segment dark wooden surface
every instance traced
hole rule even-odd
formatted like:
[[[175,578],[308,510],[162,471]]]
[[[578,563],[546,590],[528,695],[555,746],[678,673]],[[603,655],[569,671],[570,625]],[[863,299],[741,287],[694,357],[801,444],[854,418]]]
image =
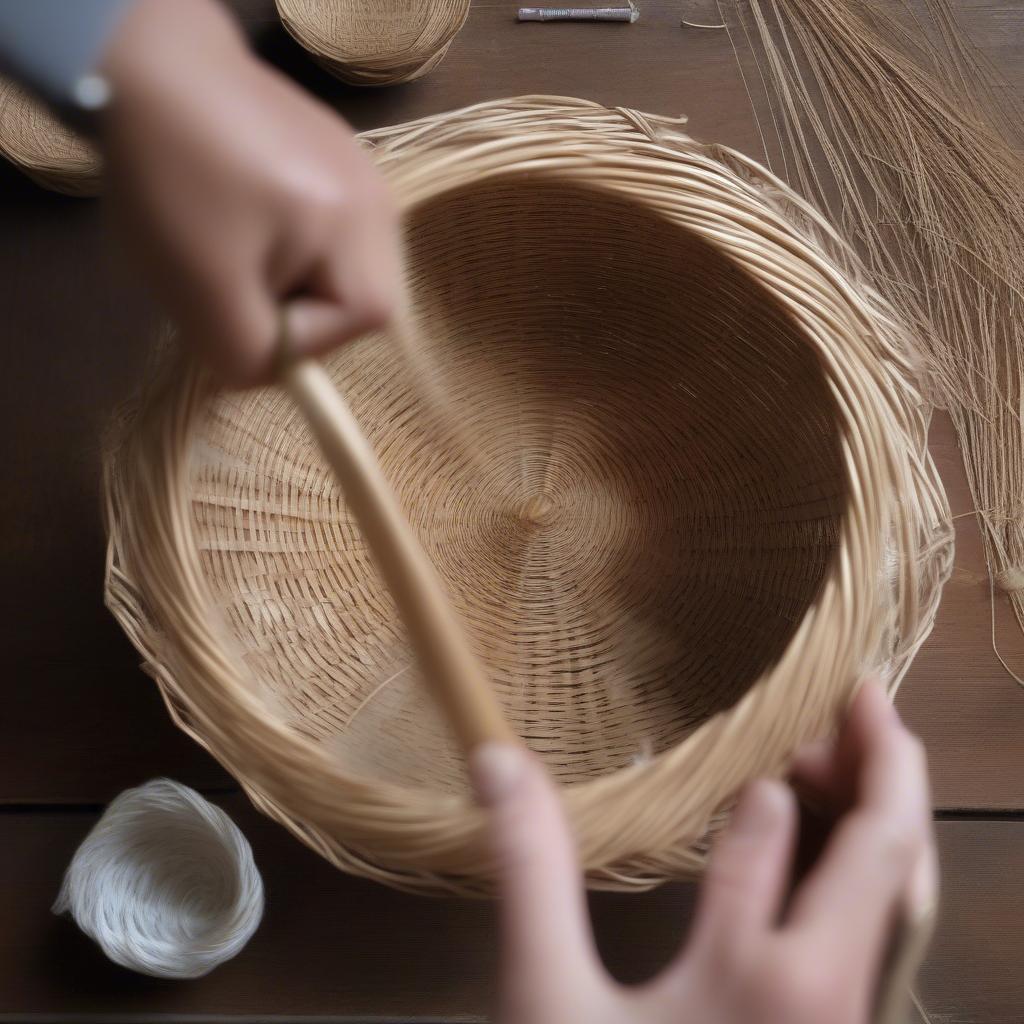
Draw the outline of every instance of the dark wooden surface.
[[[411,898],[340,875],[245,806],[231,778],[173,727],[129,646],[102,607],[103,542],[97,479],[102,427],[139,378],[157,316],[144,291],[105,243],[100,206],[43,193],[0,165],[0,463],[7,473],[0,494],[0,566],[3,582],[0,641],[6,653],[5,697],[0,709],[0,1019],[128,1019],[160,1014],[170,1021],[231,1015],[473,1019],[486,1011],[493,959],[490,909],[484,904]],[[934,1024],[1024,1023],[1024,908],[1018,876],[1024,857],[1024,693],[1002,669],[992,650],[989,587],[974,519],[958,519],[957,560],[937,626],[901,691],[899,706],[929,744],[946,881],[941,931],[922,978],[922,996]],[[702,20],[715,4],[696,0],[644,0],[638,25],[516,25],[514,3],[479,0],[444,64],[420,83],[381,91],[350,90],[316,68],[278,27],[271,0],[235,0],[234,6],[263,54],[333,104],[360,129],[400,121],[482,100],[526,93],[575,95],[665,114],[688,113],[693,134],[764,155],[727,34],[679,28],[680,13]],[[103,801],[154,775],[170,775],[219,799],[251,838],[268,887],[267,921],[241,957],[200,982],[172,984],[143,979],[112,967],[67,923],[48,914],[63,868]],[[618,975],[632,979],[653,971],[683,932],[691,895],[687,887],[670,887],[642,898],[599,897],[593,903],[603,950]],[[1024,3],[957,0],[966,27],[1019,93],[1024,87]],[[956,514],[972,507],[949,421],[938,416],[931,443]],[[1024,675],[1024,640],[997,601],[997,638],[1004,655]]]
[[[0,932],[0,1022],[29,1012],[53,1016],[80,1013],[115,1022],[158,1011],[176,1021],[222,1015],[292,1017],[476,1020],[487,1015],[495,959],[492,906],[482,901],[414,898],[343,876],[256,813],[238,796],[218,800],[248,836],[267,885],[267,914],[260,929],[240,956],[197,982],[173,982],[141,977],[109,963],[70,921],[48,913],[67,860],[94,818],[88,813],[11,811],[2,824],[17,837],[0,843],[0,878],[4,879],[4,927]],[[920,995],[935,1024],[1019,1024],[1024,1018],[1024,974],[1020,969],[1021,935],[1024,930],[1024,895],[1017,872],[1024,849],[1024,821],[946,821],[937,826],[946,886],[938,937],[920,981]],[[599,894],[590,899],[600,947],[612,972],[623,981],[641,981],[670,959],[685,931],[693,903],[692,886],[675,885],[641,896]]]

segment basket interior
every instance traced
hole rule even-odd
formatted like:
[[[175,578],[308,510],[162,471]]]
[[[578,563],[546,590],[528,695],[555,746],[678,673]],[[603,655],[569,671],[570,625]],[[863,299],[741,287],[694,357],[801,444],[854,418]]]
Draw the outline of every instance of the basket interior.
[[[847,488],[835,405],[818,358],[797,327],[764,290],[698,237],[614,194],[535,178],[489,182],[448,194],[420,208],[408,224],[408,272],[422,357],[436,369],[451,419],[470,446],[446,442],[417,375],[386,338],[368,338],[334,355],[331,367],[453,598],[513,725],[564,782],[581,781],[667,749],[711,715],[731,706],[780,655],[818,591],[836,548]],[[462,790],[463,770],[453,740],[425,692],[396,614],[335,484],[299,416],[282,393],[272,390],[218,398],[195,448],[192,479],[196,528],[205,571],[254,686],[295,728],[328,745],[354,773],[415,786]]]

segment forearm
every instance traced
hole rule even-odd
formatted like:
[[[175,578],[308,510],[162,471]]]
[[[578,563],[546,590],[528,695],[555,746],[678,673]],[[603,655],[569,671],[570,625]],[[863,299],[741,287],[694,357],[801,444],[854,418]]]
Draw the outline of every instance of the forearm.
[[[238,74],[240,61],[251,65],[253,59],[245,39],[231,14],[216,0],[132,0],[131,10],[127,11],[105,45],[98,69],[112,85],[115,103],[130,103],[137,106],[152,102],[154,92],[175,94],[181,97],[183,107],[189,94],[211,90],[211,74],[229,80]]]
[[[0,0],[0,72],[11,74],[54,106],[62,115],[85,132],[96,131],[97,122],[81,114],[105,106],[112,88],[115,103],[139,106],[152,101],[153,92],[188,93],[195,77],[199,88],[209,88],[210,70],[219,68],[227,78],[237,73],[239,64],[253,62],[248,47],[233,18],[217,0]]]

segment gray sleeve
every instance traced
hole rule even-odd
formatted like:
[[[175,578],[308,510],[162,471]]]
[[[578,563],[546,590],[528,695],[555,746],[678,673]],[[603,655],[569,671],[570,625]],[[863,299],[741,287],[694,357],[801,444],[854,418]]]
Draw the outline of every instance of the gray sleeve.
[[[0,0],[0,70],[20,80],[52,103],[63,105],[72,101],[74,87],[81,77],[92,71],[101,57],[104,46],[125,10],[133,0]]]

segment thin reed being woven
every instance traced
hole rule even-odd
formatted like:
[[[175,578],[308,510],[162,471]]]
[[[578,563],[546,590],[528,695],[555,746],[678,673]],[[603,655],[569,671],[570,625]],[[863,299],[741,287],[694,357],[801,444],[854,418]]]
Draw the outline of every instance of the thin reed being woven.
[[[326,68],[344,81],[356,85],[392,85],[411,81],[429,72],[442,61],[453,39],[462,27],[469,13],[470,0],[276,0],[279,15],[288,32]]]
[[[101,159],[99,153],[91,144],[66,126],[41,102],[33,98],[18,85],[8,80],[0,80],[0,154],[43,188],[74,196],[92,196],[100,193]]]
[[[829,227],[785,186],[744,156],[686,138],[677,122],[575,100],[531,97],[482,105],[366,135],[405,212],[411,320],[422,347],[411,361],[385,337],[367,338],[334,354],[329,365],[451,595],[510,722],[561,782],[591,885],[634,889],[701,871],[706,830],[750,777],[782,771],[798,743],[831,728],[863,673],[877,668],[894,688],[932,624],[952,554],[948,510],[925,446],[925,421],[907,363],[912,344]],[[257,805],[341,868],[411,890],[482,892],[493,876],[480,814],[470,799],[457,746],[424,693],[394,609],[302,417],[280,390],[218,394],[198,369],[171,358],[110,450],[106,467],[110,532],[107,601],[160,685],[174,718],[241,781]],[[438,368],[431,382],[469,447],[449,444],[435,427],[420,365]]]

